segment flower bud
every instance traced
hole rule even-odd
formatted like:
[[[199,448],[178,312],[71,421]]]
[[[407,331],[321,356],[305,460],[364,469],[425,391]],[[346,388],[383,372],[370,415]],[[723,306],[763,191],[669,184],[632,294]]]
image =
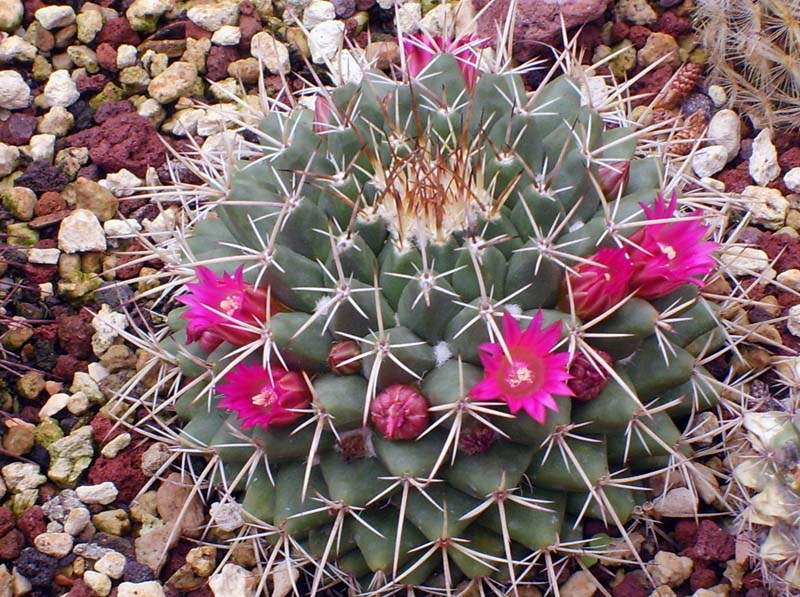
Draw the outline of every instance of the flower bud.
[[[624,160],[619,160],[607,164],[603,164],[599,167],[598,174],[598,181],[602,190],[608,199],[615,199],[620,195],[623,188],[628,180],[630,169],[630,161]]]
[[[578,353],[573,360],[570,366],[569,372],[572,377],[567,384],[574,393],[573,399],[581,401],[588,401],[596,398],[609,382],[609,376],[601,364],[596,364],[592,361],[583,353]],[[609,366],[613,365],[613,360],[609,354],[600,350],[596,351]]]
[[[357,358],[361,353],[359,346],[355,341],[349,340],[335,343],[332,347],[327,358],[327,362],[332,372],[338,375],[351,375],[359,373],[361,369],[361,360]]]
[[[381,391],[373,400],[370,408],[372,420],[376,428],[389,440],[414,440],[426,429],[429,417],[428,412],[429,404],[425,397],[414,388],[406,385],[396,384]]]

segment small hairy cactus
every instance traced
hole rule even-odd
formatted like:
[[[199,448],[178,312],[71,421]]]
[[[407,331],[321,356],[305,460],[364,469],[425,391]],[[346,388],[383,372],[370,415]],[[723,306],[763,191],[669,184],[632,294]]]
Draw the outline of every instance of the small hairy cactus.
[[[794,129],[800,128],[800,111],[797,106],[800,101],[800,5],[796,2],[780,0],[696,0],[695,25],[700,33],[701,42],[707,51],[710,70],[710,81],[721,85],[727,90],[732,105],[748,115],[757,127],[784,127]]]
[[[717,403],[716,384],[699,363],[701,355],[725,343],[712,307],[697,292],[714,263],[699,212],[679,218],[677,196],[665,200],[659,163],[635,156],[637,135],[625,127],[610,128],[587,104],[584,83],[561,75],[529,93],[515,72],[479,73],[475,66],[480,45],[414,39],[406,52],[411,81],[401,82],[375,71],[365,72],[362,81],[319,92],[314,109],[274,105],[252,135],[251,155],[229,174],[229,189],[197,221],[185,243],[182,270],[191,276],[172,283],[182,304],[168,315],[171,332],[160,345],[182,372],[166,395],[158,391],[156,411],[174,412],[185,421],[181,440],[219,463],[229,492],[284,560],[312,562],[311,594],[332,579],[350,579],[367,591],[402,586],[452,589],[465,578],[516,586],[532,580],[541,565],[553,570],[549,549],[562,546],[588,558],[610,540],[606,535],[583,542],[582,523],[590,517],[622,528],[647,495],[642,479],[663,467],[685,464],[693,449],[680,439],[687,415]]]

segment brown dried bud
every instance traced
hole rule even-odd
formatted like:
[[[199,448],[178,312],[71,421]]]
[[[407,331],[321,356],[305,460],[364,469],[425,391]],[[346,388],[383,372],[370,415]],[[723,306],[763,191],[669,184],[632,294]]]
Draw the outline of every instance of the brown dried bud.
[[[497,436],[495,432],[490,428],[480,423],[476,423],[461,432],[459,440],[459,449],[463,452],[470,455],[482,453],[489,449],[495,443]]]
[[[359,346],[355,341],[349,340],[335,343],[332,347],[327,358],[327,362],[332,372],[338,375],[352,375],[360,372],[361,368],[361,360],[357,358],[361,353]]]
[[[383,390],[373,399],[370,409],[372,420],[376,428],[389,440],[414,440],[426,429],[429,416],[428,412],[429,404],[426,398],[413,387],[399,384],[395,384]]]
[[[596,398],[609,382],[609,376],[600,364],[596,364],[592,361],[583,353],[578,353],[571,363],[569,371],[573,378],[568,381],[568,385],[574,394],[573,398],[580,401],[588,401]],[[597,352],[608,365],[612,365],[613,361],[610,355],[603,351],[597,350]]]

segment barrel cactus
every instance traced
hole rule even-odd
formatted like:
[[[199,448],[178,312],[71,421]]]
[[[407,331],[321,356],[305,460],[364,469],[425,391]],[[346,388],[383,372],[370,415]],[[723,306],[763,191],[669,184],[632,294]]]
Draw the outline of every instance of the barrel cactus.
[[[453,42],[416,38],[406,48],[407,79],[400,82],[379,71],[366,71],[361,81],[319,91],[314,102],[288,107],[274,102],[260,124],[246,132],[251,143],[242,160],[206,189],[223,189],[221,200],[199,207],[169,288],[175,296],[159,358],[173,368],[171,382],[156,385],[147,401],[157,419],[174,412],[184,422],[179,441],[215,464],[212,482],[221,482],[272,550],[269,561],[310,562],[308,584],[300,594],[315,593],[333,578],[379,593],[406,586],[448,591],[464,581],[518,587],[532,581],[541,566],[552,566],[551,549],[563,547],[589,564],[610,540],[602,533],[584,538],[583,522],[593,518],[624,530],[637,505],[647,498],[647,475],[689,461],[693,448],[680,437],[691,414],[717,403],[717,385],[699,362],[724,342],[713,307],[698,292],[715,262],[700,211],[679,216],[677,195],[663,192],[660,163],[637,155],[637,136],[628,127],[610,126],[590,104],[585,81],[554,75],[531,93],[515,71],[479,72],[476,66],[481,44],[469,39]]]

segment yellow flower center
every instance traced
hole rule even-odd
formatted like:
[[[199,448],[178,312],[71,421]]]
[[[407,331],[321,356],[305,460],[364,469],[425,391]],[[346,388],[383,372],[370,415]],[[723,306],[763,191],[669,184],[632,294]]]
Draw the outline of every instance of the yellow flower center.
[[[659,245],[660,250],[661,248],[662,253],[666,254],[669,259],[671,260],[675,259],[677,253],[673,247],[668,245]]]
[[[529,384],[533,382],[534,376],[530,369],[527,366],[515,364],[514,368],[509,373],[506,377],[506,381],[511,388],[516,388],[524,384]]]
[[[260,407],[265,407],[272,406],[277,399],[277,395],[273,388],[268,387],[264,387],[260,393],[252,397],[252,402],[253,404]]]
[[[231,316],[241,307],[242,303],[242,296],[239,294],[233,294],[228,296],[220,302],[220,310],[227,315]]]

